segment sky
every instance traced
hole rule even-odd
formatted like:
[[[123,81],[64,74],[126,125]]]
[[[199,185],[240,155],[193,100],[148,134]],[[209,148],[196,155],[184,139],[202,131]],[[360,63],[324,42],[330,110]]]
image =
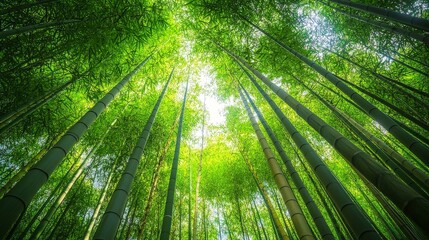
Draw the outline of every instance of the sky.
[[[204,139],[212,135],[211,129],[207,126],[221,126],[225,125],[226,121],[226,107],[232,104],[230,101],[225,102],[219,100],[216,94],[217,92],[217,87],[215,79],[215,74],[211,70],[211,66],[205,65],[207,66],[202,67],[197,76],[193,77],[193,81],[197,82],[203,90],[201,92],[198,97],[198,101],[200,101],[202,107],[205,101],[205,113]],[[187,143],[196,148],[201,148],[202,133],[201,129],[202,125],[201,124],[192,130],[192,140]]]
[[[202,92],[198,98],[201,103],[205,103],[205,107],[207,112],[206,119],[206,123],[209,125],[214,125],[218,126],[224,124],[226,120],[225,115],[225,108],[229,104],[219,101],[215,94],[217,91],[216,81],[214,80],[214,76],[210,73],[210,69],[207,65],[200,72],[198,80],[202,88],[206,90]]]

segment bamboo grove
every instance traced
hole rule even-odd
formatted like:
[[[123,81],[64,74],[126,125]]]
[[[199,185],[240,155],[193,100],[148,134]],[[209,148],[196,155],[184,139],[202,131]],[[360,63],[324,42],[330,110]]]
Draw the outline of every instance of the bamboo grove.
[[[0,239],[429,239],[429,3],[423,1],[261,0],[129,1],[99,1],[22,0],[0,2]]]

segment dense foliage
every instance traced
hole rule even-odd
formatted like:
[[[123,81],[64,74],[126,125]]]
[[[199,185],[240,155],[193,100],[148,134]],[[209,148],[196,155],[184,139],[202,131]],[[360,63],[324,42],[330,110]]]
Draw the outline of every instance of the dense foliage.
[[[116,239],[157,239],[165,228],[163,220],[174,156],[178,157],[177,177],[173,191],[174,201],[169,238],[218,239],[424,239],[429,237],[429,74],[429,4],[424,1],[358,1],[372,8],[360,9],[348,1],[235,0],[153,1],[96,1],[21,0],[0,2],[0,198],[0,239],[79,239],[104,236],[100,229],[110,229]],[[402,22],[382,15],[382,9],[401,14]],[[105,216],[110,213],[120,218],[117,227],[110,219],[103,228]],[[179,121],[186,87],[188,92],[183,121]],[[160,103],[152,125],[149,120],[158,99]],[[145,134],[144,126],[149,128],[147,142],[136,146]],[[170,75],[171,79],[163,98],[159,97]],[[111,198],[123,193],[121,204]],[[142,151],[142,155],[133,160],[135,151]],[[180,127],[182,136],[175,139]],[[180,153],[176,141],[181,141]]]

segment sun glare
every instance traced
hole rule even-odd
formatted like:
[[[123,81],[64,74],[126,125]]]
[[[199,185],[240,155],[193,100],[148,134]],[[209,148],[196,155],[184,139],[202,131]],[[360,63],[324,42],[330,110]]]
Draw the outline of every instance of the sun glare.
[[[207,125],[214,125],[219,126],[224,124],[226,120],[224,113],[225,112],[225,108],[228,104],[220,101],[215,95],[217,91],[217,86],[213,75],[210,71],[209,67],[204,67],[199,75],[199,83],[204,90],[199,96],[198,98],[201,103],[205,103],[206,119]]]

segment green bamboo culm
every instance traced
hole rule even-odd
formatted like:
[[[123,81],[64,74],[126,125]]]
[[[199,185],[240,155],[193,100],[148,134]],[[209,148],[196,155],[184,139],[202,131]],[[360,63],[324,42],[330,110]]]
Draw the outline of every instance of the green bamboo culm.
[[[332,8],[336,11],[346,16],[356,20],[376,27],[382,29],[398,34],[415,39],[424,43],[427,45],[429,44],[429,36],[408,30],[403,28],[399,28],[395,26],[381,22],[382,21],[375,21],[369,18],[364,17],[357,15],[352,14],[335,7],[334,7],[327,4],[325,5]]]
[[[17,124],[42,107],[57,97],[72,85],[78,81],[82,79],[82,77],[90,73],[94,66],[81,73],[82,74],[73,75],[70,80],[64,83],[53,91],[49,92],[43,96],[35,99],[31,100],[24,105],[18,108],[3,116],[0,116],[0,135],[1,135]],[[102,59],[97,65],[107,59]]]
[[[429,193],[429,175],[428,175],[390,147],[381,140],[372,134],[357,122],[349,116],[324,99],[305,84],[300,79],[293,75],[291,76],[301,84],[321,102],[327,107],[353,132],[376,154],[383,160],[385,164],[391,168],[403,181],[426,198],[429,198],[428,191]],[[411,176],[422,184],[420,187],[410,178]]]
[[[266,31],[243,16],[239,17],[262,33],[281,47],[312,68],[328,80],[351,99],[369,116],[382,126],[412,152],[416,156],[426,164],[426,166],[429,166],[429,147],[424,144],[400,126],[400,124],[395,121],[376,107],[347,85],[339,78],[315,62],[306,57],[285,44],[274,37]]]
[[[386,9],[360,3],[356,3],[351,1],[339,0],[328,0],[334,2],[340,5],[346,6],[352,8],[365,12],[384,17],[391,20],[404,24],[408,25],[416,29],[424,30],[425,31],[429,31],[429,20],[421,18],[415,17],[405,14]]]
[[[74,186],[75,183],[78,179],[85,171],[87,172],[89,167],[93,161],[93,157],[95,153],[102,145],[106,137],[114,125],[116,124],[117,120],[115,119],[111,124],[97,144],[92,148],[88,155],[86,155],[84,159],[74,174],[72,178],[65,188],[64,188],[62,192],[57,198],[51,206],[48,211],[40,221],[38,225],[31,235],[29,239],[31,240],[35,239],[39,239],[42,233],[50,221],[54,221],[52,217],[64,200],[65,198]]]
[[[391,168],[403,181],[426,198],[429,198],[429,195],[425,192],[429,192],[429,176],[401,155],[395,151],[382,141],[368,131],[356,121],[346,114],[324,99],[295,76],[291,75],[321,102],[330,109],[333,114],[334,114],[353,132],[376,154],[383,160],[385,164]],[[412,176],[422,184],[420,187],[409,177]],[[404,170],[405,170],[409,173],[407,174]],[[426,191],[422,191],[423,188]]]
[[[249,94],[243,86],[241,87],[253,109],[263,126],[274,145],[280,157],[284,163],[292,180],[299,191],[299,193],[304,201],[322,238],[323,239],[335,239],[335,238],[318,207],[312,197],[309,193],[301,178],[298,173],[293,166],[291,161],[283,149],[279,141],[271,128],[268,124],[264,117],[251,98]]]
[[[425,231],[429,231],[429,223],[426,219],[429,214],[429,201],[423,197],[390,172],[369,155],[360,149],[336,130],[329,125],[287,93],[272,82],[260,72],[255,69],[242,59],[235,55],[231,55],[239,62],[245,66],[262,81],[274,92],[327,141],[337,151],[342,155],[344,159],[386,196],[411,219]],[[349,218],[350,223],[356,224],[357,229],[359,231],[361,223],[357,222],[355,217],[352,214]],[[253,78],[253,83],[256,83]]]
[[[108,175],[107,181],[106,182],[98,199],[98,203],[92,215],[88,225],[87,225],[85,234],[84,239],[85,240],[89,240],[94,227],[97,220],[103,203],[110,185],[113,178],[114,172],[118,163],[121,159],[121,155],[118,155],[114,161],[114,163]]]
[[[138,166],[140,160],[142,156],[148,139],[150,134],[150,131],[155,120],[158,110],[172,77],[174,70],[173,68],[156,103],[135,147],[134,148],[132,153],[128,160],[127,164],[114,192],[111,197],[101,221],[94,235],[94,239],[114,239],[124,212],[128,197]]]
[[[242,157],[251,173],[254,180],[255,184],[257,187],[261,197],[262,197],[270,216],[272,219],[275,226],[275,229],[279,237],[283,239],[290,239],[291,237],[285,231],[285,230],[280,221],[280,218],[274,209],[275,209],[273,204],[270,198],[269,199],[269,194],[265,187],[257,175],[256,171],[248,158],[241,152]]]
[[[165,207],[163,220],[160,237],[161,240],[169,240],[170,232],[172,223],[173,209],[174,203],[175,189],[177,173],[179,156],[180,152],[180,148],[182,133],[182,129],[186,102],[188,87],[188,82],[187,82],[183,101],[179,123],[178,131],[176,141],[175,151],[173,159],[168,189],[167,193],[167,197]]]
[[[261,94],[271,107],[280,120],[284,127],[292,138],[298,148],[307,160],[320,182],[324,187],[328,195],[342,218],[357,239],[363,239],[367,238],[374,239],[381,239],[377,232],[368,219],[368,217],[361,212],[356,204],[336,177],[326,165],[317,153],[289,120],[281,110],[248,72],[239,64],[248,77]]]
[[[112,89],[100,100],[81,118],[71,127],[68,130],[65,134],[27,173],[0,201],[0,239],[5,238],[21,215],[29,205],[32,199],[39,190],[46,182],[52,173],[62,161],[76,143],[103,111],[107,108],[110,103],[141,67],[154,55],[152,54],[145,59],[132,71],[128,74]]]
[[[243,94],[241,89],[239,87],[239,94],[247,113],[249,119],[251,123],[266,159],[272,174],[272,175],[284,202],[291,216],[292,221],[300,240],[310,240],[315,238],[307,221],[295,196],[290,185],[277,162],[277,161],[262,132],[254,116],[246,99]],[[284,239],[283,235],[281,238]]]

